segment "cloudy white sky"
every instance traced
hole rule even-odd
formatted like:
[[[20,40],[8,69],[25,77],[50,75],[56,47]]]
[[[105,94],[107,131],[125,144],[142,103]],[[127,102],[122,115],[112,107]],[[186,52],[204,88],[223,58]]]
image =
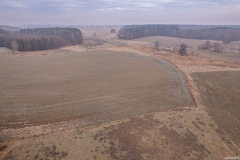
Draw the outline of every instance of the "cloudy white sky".
[[[16,25],[39,24],[77,25],[115,25],[124,24],[122,25],[131,24],[207,24],[240,25],[240,0],[20,0],[0,0],[0,25]]]

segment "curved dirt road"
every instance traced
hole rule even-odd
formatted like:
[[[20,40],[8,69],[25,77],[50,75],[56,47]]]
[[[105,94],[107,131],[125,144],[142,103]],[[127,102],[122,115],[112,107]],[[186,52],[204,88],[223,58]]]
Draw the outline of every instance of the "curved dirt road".
[[[0,119],[1,129],[46,124],[71,120],[78,119],[85,121],[85,126],[104,122],[162,110],[173,109],[179,107],[184,107],[194,105],[183,75],[179,70],[169,63],[161,59],[150,56],[140,55],[132,53],[107,51],[91,52],[47,55],[31,56],[1,56],[0,63],[0,86],[1,90],[0,95],[1,99],[0,104]]]

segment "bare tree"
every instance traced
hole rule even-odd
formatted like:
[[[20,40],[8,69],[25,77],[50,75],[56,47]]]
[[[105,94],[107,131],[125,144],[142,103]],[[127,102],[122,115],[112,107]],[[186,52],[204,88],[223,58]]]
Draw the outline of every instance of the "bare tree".
[[[222,52],[223,50],[223,46],[218,42],[214,42],[213,45],[213,51],[216,52]]]
[[[71,33],[72,42],[74,45],[74,35],[75,34]]]
[[[212,48],[211,42],[210,41],[206,41],[206,42],[198,46],[198,50],[207,50],[211,48]]]
[[[227,45],[228,43],[228,54],[230,50],[230,48],[231,39],[230,35],[225,35],[223,41],[223,45]]]
[[[18,52],[19,45],[16,40],[12,40],[14,41],[11,41],[11,46],[15,54],[19,53]]]
[[[204,49],[210,49],[212,47],[210,41],[206,41],[204,44]]]
[[[111,33],[115,33],[115,29],[111,29]]]
[[[158,50],[158,46],[161,44],[157,41],[154,42],[154,43],[156,50]]]
[[[223,39],[223,44],[229,44],[231,42],[231,38],[230,35],[225,35]]]
[[[181,44],[178,52],[179,52],[180,55],[183,56],[187,54],[187,45],[185,44]]]
[[[93,35],[95,38],[97,36],[95,32],[94,31]]]

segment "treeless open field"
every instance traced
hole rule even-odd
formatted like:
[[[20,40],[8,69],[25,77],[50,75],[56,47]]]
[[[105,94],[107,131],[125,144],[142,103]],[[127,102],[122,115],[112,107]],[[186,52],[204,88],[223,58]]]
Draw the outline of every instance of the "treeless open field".
[[[65,121],[82,118],[88,124],[94,124],[140,114],[179,107],[192,106],[192,98],[187,88],[186,82],[182,74],[174,66],[167,62],[157,58],[129,53],[109,51],[99,51],[97,52],[85,52],[54,55],[26,56],[2,56],[0,66],[1,82],[0,86],[1,90],[0,97],[1,115],[0,117],[1,129],[16,127],[21,127]]]
[[[210,113],[211,117],[212,117],[219,127],[219,132],[224,135],[228,136],[234,143],[240,147],[240,135],[239,137],[240,131],[240,71],[226,71],[224,72],[212,72],[192,73],[191,76],[196,84],[198,91],[200,94],[202,104],[207,107],[207,109]]]
[[[74,159],[87,160],[92,160],[96,159],[101,160],[111,159],[126,160],[141,160],[145,159],[150,160],[156,160],[160,159],[169,160],[175,159],[182,160],[215,160],[222,159],[227,156],[236,154],[239,150],[228,144],[224,141],[220,135],[216,134],[217,127],[206,113],[196,108],[189,109],[171,110],[142,115],[106,123],[99,125],[67,131],[56,134],[34,138],[24,142],[7,154],[4,160],[25,159],[34,160],[47,159],[57,159],[70,160]]]

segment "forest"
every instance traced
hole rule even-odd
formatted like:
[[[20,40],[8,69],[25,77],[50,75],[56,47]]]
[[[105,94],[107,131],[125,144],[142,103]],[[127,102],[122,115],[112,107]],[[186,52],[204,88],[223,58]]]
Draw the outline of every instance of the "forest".
[[[0,47],[6,47],[12,49],[13,40],[17,45],[19,51],[33,51],[42,50],[55,49],[63,47],[69,45],[73,45],[82,44],[83,42],[83,37],[82,33],[79,29],[73,28],[59,28],[55,27],[57,28],[44,28],[26,29],[22,29],[18,32],[10,32],[3,30],[0,29]]]
[[[0,29],[0,47],[4,47],[5,46],[6,36],[5,36],[8,32],[2,29]]]
[[[118,34],[118,38],[128,40],[151,36],[165,36],[183,38],[193,39],[210,40],[217,40],[225,42],[223,43],[228,43],[231,41],[239,41],[240,39],[240,28],[223,27],[219,27],[204,29],[180,29],[179,26],[175,25],[129,25],[131,26],[126,26],[120,29],[119,33]]]

